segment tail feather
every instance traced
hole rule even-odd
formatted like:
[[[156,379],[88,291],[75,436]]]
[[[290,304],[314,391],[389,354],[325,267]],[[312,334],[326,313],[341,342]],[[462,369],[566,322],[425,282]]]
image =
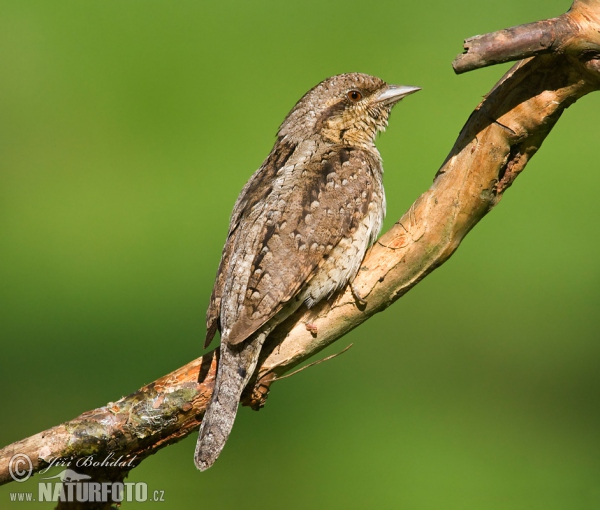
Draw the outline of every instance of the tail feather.
[[[215,385],[211,399],[200,428],[195,454],[195,464],[199,470],[204,471],[212,466],[221,452],[228,438],[234,423],[241,395],[256,368],[261,348],[272,327],[266,327],[258,331],[248,340],[241,344],[234,346],[229,345],[225,342],[221,342],[221,353]]]
[[[220,357],[214,389],[208,407],[201,424],[195,454],[195,464],[199,470],[204,471],[212,466],[221,452],[228,438],[233,426],[242,392],[251,378],[256,368],[262,347],[268,335],[272,332],[274,328],[293,313],[302,305],[303,301],[298,299],[292,299],[273,317],[247,340],[235,345],[230,345],[225,339],[221,339]]]

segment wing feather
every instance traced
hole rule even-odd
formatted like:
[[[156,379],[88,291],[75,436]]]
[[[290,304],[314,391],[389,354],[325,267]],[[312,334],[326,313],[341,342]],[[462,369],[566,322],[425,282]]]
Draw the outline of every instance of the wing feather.
[[[207,312],[206,320],[207,330],[204,347],[208,347],[212,340],[217,330],[221,330],[220,318],[222,297],[232,252],[236,242],[236,233],[242,219],[259,203],[265,200],[272,190],[272,184],[278,170],[283,167],[295,150],[296,145],[280,137],[274,148],[260,168],[256,171],[243,188],[234,206],[230,222],[227,240],[223,249],[221,258]]]
[[[306,283],[312,278],[340,240],[352,235],[366,215],[373,196],[374,172],[381,172],[380,161],[366,151],[339,147],[319,155],[296,150],[273,175],[273,169],[263,170],[260,188],[251,182],[244,188],[243,195],[250,195],[256,190],[262,191],[251,198],[239,197],[234,213],[235,226],[233,220],[213,296],[219,303],[212,306],[212,323],[222,327],[224,340],[231,344],[241,343],[276,314],[285,303],[297,296]],[[272,176],[266,193],[267,181],[267,175]]]

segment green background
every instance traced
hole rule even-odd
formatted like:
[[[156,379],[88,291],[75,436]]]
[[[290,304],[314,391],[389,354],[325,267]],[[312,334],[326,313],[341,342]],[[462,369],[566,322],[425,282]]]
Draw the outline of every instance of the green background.
[[[389,228],[431,182],[468,115],[507,68],[503,65],[455,77],[450,66],[465,37],[561,14],[570,6],[567,0],[375,2],[309,0],[304,2],[96,1],[1,0],[0,11],[0,384],[3,389],[0,447],[115,400],[200,355],[204,329],[204,315],[233,203],[246,180],[269,152],[279,123],[304,92],[327,76],[352,70],[375,74],[389,82],[421,86],[424,90],[400,103],[378,145],[384,159]],[[600,115],[600,94],[592,94],[568,109],[539,152],[496,209],[471,232],[453,258],[393,306],[333,345],[324,355],[356,343],[347,354],[275,385],[266,408],[258,414],[243,407],[227,447],[214,468],[201,475],[192,464],[195,434],[147,459],[128,479],[165,492],[164,508],[215,508],[600,509],[600,348],[598,328],[600,281],[598,119]],[[43,507],[39,504],[9,503],[9,491],[38,490],[36,476],[30,482],[0,487],[0,508]]]

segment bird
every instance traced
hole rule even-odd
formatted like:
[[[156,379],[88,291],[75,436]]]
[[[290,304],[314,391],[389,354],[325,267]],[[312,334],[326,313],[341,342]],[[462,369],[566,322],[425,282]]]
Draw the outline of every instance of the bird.
[[[345,73],[328,78],[313,87],[299,100],[280,125],[275,143],[269,155],[243,188],[234,206],[207,313],[206,348],[219,329],[221,339],[220,356],[213,393],[201,424],[194,458],[197,469],[203,471],[212,466],[221,452],[231,432],[242,393],[255,371],[262,346],[273,329],[302,306],[309,308],[352,284],[367,251],[379,234],[385,215],[382,159],[375,145],[376,134],[386,129],[392,108],[401,99],[422,89],[418,87],[391,85],[376,77],[361,73]],[[353,289],[355,298],[360,301],[362,297]]]

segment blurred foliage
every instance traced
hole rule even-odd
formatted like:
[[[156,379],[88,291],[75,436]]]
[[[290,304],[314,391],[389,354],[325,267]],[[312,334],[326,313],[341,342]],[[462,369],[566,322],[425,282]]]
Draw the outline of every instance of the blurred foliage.
[[[430,183],[468,115],[507,67],[499,66],[456,77],[449,65],[466,37],[560,14],[570,6],[567,0],[424,2],[279,2],[128,0],[81,1],[3,0],[0,4],[0,337],[2,341],[0,376],[6,403],[0,429],[0,446],[26,437],[128,393],[200,355],[204,316],[231,210],[239,190],[270,150],[278,124],[304,92],[327,76],[348,71],[368,72],[393,83],[422,86],[423,91],[399,104],[378,145],[385,161],[389,227]],[[600,388],[598,314],[600,299],[600,240],[595,226],[600,213],[597,143],[600,95],[593,93],[567,111],[538,154],[499,205],[467,238],[454,257],[396,304],[331,347],[324,355],[356,342],[348,354],[275,385],[267,406],[260,414],[243,408],[228,445],[215,467],[202,475],[192,465],[195,435],[158,453],[132,472],[129,480],[165,491],[165,508],[250,508],[587,509],[600,507]],[[0,488],[1,508],[23,508],[8,501],[10,491],[36,490],[37,478]]]

